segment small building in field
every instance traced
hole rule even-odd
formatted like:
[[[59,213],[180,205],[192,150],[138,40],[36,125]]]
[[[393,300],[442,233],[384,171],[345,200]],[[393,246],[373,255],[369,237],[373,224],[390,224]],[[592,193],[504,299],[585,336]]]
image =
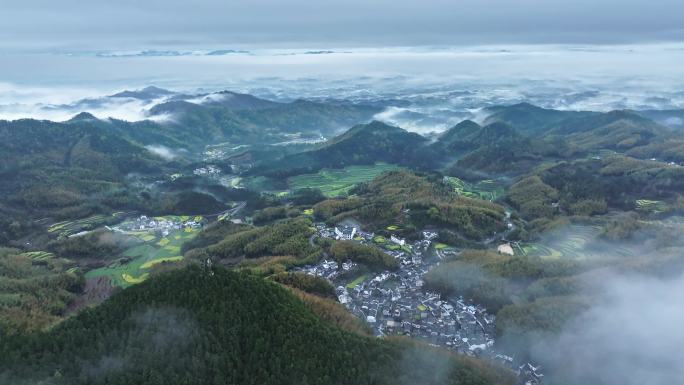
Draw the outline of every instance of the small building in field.
[[[499,245],[497,248],[497,252],[499,252],[501,254],[512,255],[510,256],[514,255],[514,251],[510,243],[506,243]]]

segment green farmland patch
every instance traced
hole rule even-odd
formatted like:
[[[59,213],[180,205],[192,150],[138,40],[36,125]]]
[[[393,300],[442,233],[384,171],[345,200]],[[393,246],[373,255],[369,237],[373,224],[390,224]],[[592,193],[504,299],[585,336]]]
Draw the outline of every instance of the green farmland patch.
[[[664,212],[668,210],[668,206],[665,202],[654,200],[640,199],[636,201],[636,209],[640,211],[648,212],[653,213],[659,213]]]
[[[366,278],[366,275],[364,275],[357,277],[357,278],[346,285],[346,286],[348,289],[352,289],[363,282]]]
[[[184,258],[179,254],[183,243],[195,237],[199,230],[199,228],[185,227],[181,229],[171,230],[167,236],[161,236],[155,231],[134,231],[126,232],[124,234],[137,238],[139,243],[123,252],[121,258],[107,266],[86,272],[86,278],[102,276],[108,276],[115,286],[126,287],[143,281],[150,275],[150,269],[159,264],[166,262],[178,262]],[[177,217],[169,216],[157,218],[161,220],[173,221],[180,223],[191,219],[196,220],[201,218],[183,216]]]
[[[158,264],[168,262],[176,262],[181,260],[184,258],[181,256],[177,256],[173,257],[170,257],[160,258],[145,262],[145,263],[141,265],[140,269],[148,269]]]
[[[454,191],[460,195],[470,198],[483,200],[494,201],[501,197],[504,193],[504,188],[502,184],[494,180],[482,180],[475,183],[470,183],[456,177],[445,176],[444,181],[454,189]]]
[[[580,260],[585,259],[589,260],[604,256],[617,257],[627,257],[634,256],[634,248],[626,245],[622,245],[618,242],[605,242],[598,237],[601,232],[600,226],[584,225],[575,224],[551,233],[543,241],[536,243],[525,243],[513,245],[514,250],[517,255],[524,255],[552,259],[576,259]]]
[[[295,176],[288,178],[288,185],[291,190],[306,188],[320,189],[323,194],[328,197],[335,197],[347,194],[353,187],[359,183],[368,181],[385,172],[399,169],[399,167],[394,165],[382,163],[373,165],[351,166],[340,169],[324,169],[314,174],[306,174]]]
[[[45,261],[50,259],[54,257],[55,256],[51,253],[43,251],[33,251],[35,252],[30,252],[22,253],[21,256],[27,257],[33,260],[34,261]]]
[[[110,215],[97,215],[77,220],[57,222],[51,225],[47,228],[48,233],[58,236],[66,237],[72,235],[85,231],[93,230],[102,226],[115,223],[122,220],[124,216],[124,212],[117,212]]]

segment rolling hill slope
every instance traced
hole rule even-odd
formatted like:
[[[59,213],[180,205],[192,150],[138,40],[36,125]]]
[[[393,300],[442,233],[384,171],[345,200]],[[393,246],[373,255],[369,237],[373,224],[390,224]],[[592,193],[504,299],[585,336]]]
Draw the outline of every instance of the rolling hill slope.
[[[21,337],[4,338],[0,343],[0,382],[11,384],[36,383],[40,381],[56,384],[312,384],[458,384],[462,385],[513,384],[515,379],[507,372],[473,359],[441,352],[403,340],[382,340],[346,331],[323,321],[304,303],[287,290],[263,279],[218,268],[210,271],[192,267],[163,275],[122,291],[100,306],[83,312],[47,333]]]
[[[278,177],[314,172],[324,168],[341,168],[349,165],[370,164],[381,162],[400,164],[409,164],[413,167],[419,168],[424,167],[432,162],[431,158],[425,156],[424,147],[428,140],[418,134],[376,121],[370,123],[354,126],[346,132],[330,140],[314,150],[286,156],[279,160],[255,170],[254,173],[261,173]]]

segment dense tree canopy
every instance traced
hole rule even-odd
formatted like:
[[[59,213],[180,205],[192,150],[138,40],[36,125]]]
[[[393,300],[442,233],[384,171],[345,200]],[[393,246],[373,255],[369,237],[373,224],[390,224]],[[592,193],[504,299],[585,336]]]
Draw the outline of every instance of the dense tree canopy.
[[[283,288],[257,277],[216,269],[212,271],[190,268],[159,276],[120,292],[102,305],[85,311],[49,332],[18,338],[3,338],[0,342],[0,378],[3,383],[22,384],[43,381],[59,384],[319,384],[456,384],[463,385],[514,384],[514,379],[506,372],[479,361],[446,353],[402,340],[380,340],[345,331],[321,320],[305,304]]]

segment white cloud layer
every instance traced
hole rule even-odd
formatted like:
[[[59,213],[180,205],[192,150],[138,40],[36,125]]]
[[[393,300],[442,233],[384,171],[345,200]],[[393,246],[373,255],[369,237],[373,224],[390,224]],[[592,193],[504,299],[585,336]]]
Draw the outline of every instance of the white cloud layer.
[[[613,276],[603,278],[601,299],[591,310],[578,319],[552,344],[552,348],[543,350],[540,356],[551,365],[568,384],[617,385],[669,385],[680,383],[684,377],[684,334],[681,329],[684,322],[684,299],[681,295],[684,290],[684,276],[666,280],[640,276]]]
[[[440,131],[465,118],[480,119],[479,109],[487,106],[525,101],[548,108],[605,111],[613,109],[684,109],[684,56],[684,44],[654,44],[623,46],[532,46],[426,47],[331,49],[322,54],[305,54],[312,50],[258,49],[224,55],[102,57],[87,53],[81,55],[43,54],[6,54],[0,62],[0,72],[5,80],[0,85],[0,119],[37,118],[64,120],[83,110],[102,118],[111,117],[128,120],[144,119],[148,109],[161,100],[147,101],[123,98],[100,98],[120,90],[141,88],[151,84],[183,92],[204,94],[226,89],[276,100],[289,101],[298,98],[321,99],[342,99],[388,107],[376,118],[422,133]],[[212,94],[188,99],[196,103],[205,103],[225,96]]]

